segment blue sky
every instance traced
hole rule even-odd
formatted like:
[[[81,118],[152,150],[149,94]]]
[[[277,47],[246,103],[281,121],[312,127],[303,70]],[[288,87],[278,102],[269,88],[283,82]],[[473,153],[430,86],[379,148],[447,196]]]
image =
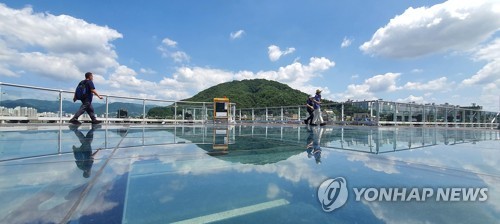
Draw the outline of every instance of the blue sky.
[[[380,99],[403,102],[430,103],[461,105],[479,104],[487,110],[498,111],[500,102],[500,2],[456,0],[444,1],[332,1],[328,0],[300,1],[296,0],[256,1],[185,1],[30,1],[17,0],[0,2],[0,82],[72,90],[87,71],[94,72],[97,91],[104,94],[175,100],[188,98],[202,90],[220,83],[235,80],[262,78],[279,81],[307,93],[312,93],[318,88],[323,90],[324,98],[336,101]]]

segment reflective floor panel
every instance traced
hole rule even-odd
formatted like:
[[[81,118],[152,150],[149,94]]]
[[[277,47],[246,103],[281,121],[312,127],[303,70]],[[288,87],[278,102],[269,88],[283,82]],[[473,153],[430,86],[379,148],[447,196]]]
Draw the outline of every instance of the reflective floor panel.
[[[136,125],[61,126],[60,125],[2,127],[0,133],[0,223],[497,223],[500,218],[500,131],[494,130],[429,128],[328,126],[322,127],[292,126],[236,125],[224,126],[204,125],[200,126]],[[320,186],[327,186],[327,191],[320,190]]]

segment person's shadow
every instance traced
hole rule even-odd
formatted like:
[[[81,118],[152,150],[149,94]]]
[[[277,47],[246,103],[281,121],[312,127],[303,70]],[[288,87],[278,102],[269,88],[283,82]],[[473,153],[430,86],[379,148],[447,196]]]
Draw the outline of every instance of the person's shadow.
[[[309,134],[306,140],[306,150],[308,158],[314,157],[317,164],[321,164],[321,154],[322,150],[320,146],[320,142],[323,129],[321,128],[323,127],[307,127],[307,130]]]
[[[78,138],[82,146],[78,147],[74,145],[72,146],[75,159],[76,166],[83,171],[83,177],[86,178],[90,177],[91,173],[91,169],[94,161],[94,155],[101,149],[97,149],[93,154],[92,152],[92,148],[91,144],[93,140],[94,135],[94,131],[99,128],[99,125],[92,125],[92,127],[85,136],[80,130],[78,130],[79,126],[71,126],[70,128],[75,134]]]

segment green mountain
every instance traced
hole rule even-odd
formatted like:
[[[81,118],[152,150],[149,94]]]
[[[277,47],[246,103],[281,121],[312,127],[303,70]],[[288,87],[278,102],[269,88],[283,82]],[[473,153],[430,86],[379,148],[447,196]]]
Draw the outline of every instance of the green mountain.
[[[302,105],[304,104],[309,94],[299,91],[279,82],[262,79],[254,79],[250,80],[245,80],[228,82],[219,84],[202,91],[192,97],[184,100],[186,101],[190,101],[213,102],[213,98],[220,98],[225,97],[229,98],[231,103],[236,103],[237,108],[246,108],[269,107],[283,106]]]
[[[250,80],[233,81],[219,84],[204,90],[192,97],[181,101],[208,102],[213,102],[213,98],[219,98],[228,97],[231,103],[236,103],[236,107],[239,109],[246,108],[256,108],[271,107],[288,106],[305,105],[305,103],[309,94],[300,91],[292,88],[285,84],[274,81],[263,79],[254,79]],[[174,115],[174,108],[171,106],[153,108],[148,111],[148,117],[166,117]],[[325,100],[321,100],[326,103],[330,103],[333,101]],[[178,107],[177,114],[181,113]]]

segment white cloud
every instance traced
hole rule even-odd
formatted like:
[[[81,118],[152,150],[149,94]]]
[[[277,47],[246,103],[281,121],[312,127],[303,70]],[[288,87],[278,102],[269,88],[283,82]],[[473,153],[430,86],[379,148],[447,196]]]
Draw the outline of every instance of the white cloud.
[[[172,100],[186,98],[190,94],[184,89],[182,89],[183,85],[179,85],[179,82],[170,82],[170,83],[162,81],[158,83],[142,79],[137,78],[137,74],[134,70],[124,66],[119,66],[115,71],[110,74],[108,81],[101,76],[94,74],[94,79],[98,92],[102,94],[109,94],[115,96],[124,96],[140,98],[159,99],[170,99]]]
[[[19,77],[19,75],[9,69],[8,70],[8,65],[0,65],[0,76],[18,77]]]
[[[65,15],[56,16],[49,13],[34,13],[30,6],[19,10],[9,8],[5,5],[0,3],[0,45],[2,53],[0,57],[0,75],[15,76],[21,71],[43,76],[56,80],[79,80],[86,71],[104,72],[108,69],[117,66],[117,56],[110,42],[123,36],[119,33],[110,28],[88,23],[82,20]]]
[[[426,83],[414,82],[407,82],[403,87],[404,89],[413,90],[424,90],[422,91],[429,90],[445,90],[451,88],[451,86],[454,86],[455,82],[448,82],[447,78],[446,77],[442,77],[434,80],[432,80]]]
[[[401,73],[386,73],[386,74],[374,76],[365,80],[363,84],[355,85],[357,84],[351,84],[347,86],[347,89],[344,93],[336,94],[335,98],[343,101],[348,100],[372,100],[377,99],[375,93],[387,92],[391,92],[402,89],[396,85],[396,80],[400,77]]]
[[[182,51],[174,50],[176,49],[178,44],[177,42],[173,40],[168,38],[163,38],[162,43],[158,48],[158,49],[162,54],[163,57],[168,58],[172,58],[175,62],[180,63],[185,62],[189,62],[190,58],[188,54]]]
[[[366,80],[364,84],[369,86],[368,90],[372,92],[391,92],[395,91],[399,89],[400,88],[396,86],[396,79],[402,74],[398,73],[387,73],[383,75],[377,75]]]
[[[466,85],[485,84],[490,83],[500,78],[500,58],[499,60],[495,60],[491,62],[486,65],[474,75],[470,78],[466,79],[462,81],[462,84]]]
[[[500,38],[496,38],[496,39],[490,42],[487,46],[480,48],[476,52],[474,56],[474,59],[478,60],[491,61],[500,58]]]
[[[177,46],[177,42],[168,38],[164,38],[162,41],[162,45],[163,44],[166,46],[171,47],[175,47]]]
[[[427,103],[424,98],[425,97],[409,95],[411,96],[406,97],[408,98],[401,99],[398,99],[395,101],[405,103],[412,102],[419,103],[417,104],[422,104]]]
[[[170,55],[173,59],[176,62],[180,63],[184,61],[189,61],[190,59],[190,58],[185,52],[181,51],[174,51],[176,52],[172,52]]]
[[[384,161],[376,159],[372,159],[372,156],[366,153],[358,153],[354,154],[350,154],[347,156],[347,160],[350,161],[362,162],[365,166],[373,170],[374,171],[381,172],[389,174],[395,174],[400,173],[396,166],[396,161],[392,160],[384,160]]]
[[[293,53],[295,50],[295,48],[288,48],[287,50],[283,51],[281,51],[279,47],[275,45],[271,45],[268,47],[268,51],[269,59],[272,61],[276,61],[280,59],[280,57],[285,55]]]
[[[395,17],[384,27],[377,30],[370,41],[364,43],[360,48],[363,52],[370,54],[398,58],[398,57],[405,58],[416,57],[429,54],[451,50],[457,50],[459,51],[468,50],[492,36],[500,27],[500,13],[494,9],[499,7],[500,3],[492,0],[480,1],[456,0],[451,0],[441,4],[437,4],[431,7],[409,8],[402,14]]]
[[[262,71],[255,73],[245,71],[239,72],[235,75],[235,78],[240,80],[243,79],[252,79],[259,78],[277,81],[287,84],[293,88],[300,90],[307,93],[314,93],[317,88],[323,89],[323,95],[329,94],[329,91],[327,87],[322,87],[305,84],[312,79],[319,76],[322,72],[327,70],[335,66],[335,62],[323,57],[319,58],[315,57],[311,57],[308,65],[304,65],[299,62],[295,62],[291,64],[284,67],[280,67],[277,71]]]
[[[232,40],[241,38],[245,33],[245,31],[243,30],[239,30],[235,32],[231,32],[230,35],[230,39],[232,39]]]
[[[351,45],[353,40],[351,39],[349,39],[346,37],[345,36],[341,44],[341,48],[345,48],[350,46]]]
[[[343,93],[338,94],[334,97],[333,98],[340,100],[338,101],[357,100],[369,100],[376,99],[375,95],[371,92],[369,92],[369,86],[364,84],[361,85],[351,84],[347,86],[347,90]]]
[[[144,74],[157,74],[157,72],[149,68],[141,68],[139,71]]]
[[[313,92],[319,88],[323,89],[323,94],[328,94],[329,92],[327,87],[303,85],[313,78],[319,76],[321,72],[325,71],[334,66],[336,63],[325,58],[310,58],[309,64],[304,65],[299,62],[295,62],[291,64],[276,70],[253,72],[244,70],[235,72],[218,69],[198,67],[184,67],[178,68],[171,78],[167,77],[160,81],[159,87],[164,88],[177,90],[178,93],[182,93],[182,97],[188,97],[194,92],[202,90],[221,83],[234,80],[253,79],[265,79],[277,81],[290,85],[293,88],[306,92]],[[187,92],[188,90],[192,92]]]
[[[159,83],[163,85],[174,84],[170,87],[180,90],[184,89],[192,91],[198,91],[203,90],[214,85],[233,80],[234,75],[232,72],[219,69],[206,68],[200,67],[181,67],[174,73],[172,78],[165,78]]]
[[[163,99],[178,100],[187,98],[202,90],[221,83],[234,80],[253,79],[265,79],[277,81],[287,84],[293,88],[309,93],[313,93],[318,88],[323,89],[323,95],[329,94],[329,88],[324,86],[303,85],[310,80],[321,75],[322,72],[327,70],[335,65],[336,63],[325,58],[314,58],[310,58],[309,64],[303,64],[296,62],[276,70],[254,72],[250,71],[229,71],[220,69],[201,67],[178,67],[171,77],[164,77],[160,82],[153,82],[137,78],[138,73],[126,66],[119,66],[111,74],[108,80],[96,73],[94,77],[99,93],[104,94],[110,94],[116,96],[124,96],[155,99]],[[107,86],[104,93],[103,86]]]
[[[497,38],[486,46],[477,50],[474,56],[474,60],[484,61],[488,62],[484,67],[471,77],[462,81],[462,85],[470,85],[485,84],[493,82],[500,79],[500,38]]]
[[[482,88],[481,95],[477,98],[485,110],[495,111],[499,108],[497,104],[491,102],[497,102],[500,91],[500,38],[496,38],[484,47],[479,47],[473,55],[473,59],[477,61],[487,61],[486,65],[473,75],[470,77],[465,79],[461,82],[461,86],[464,87],[469,88],[473,86],[478,86]]]
[[[422,73],[423,71],[423,69],[415,69],[411,70],[411,73]]]
[[[274,199],[279,195],[281,190],[280,189],[277,185],[273,183],[269,183],[268,185],[267,192],[267,198],[270,199]]]

